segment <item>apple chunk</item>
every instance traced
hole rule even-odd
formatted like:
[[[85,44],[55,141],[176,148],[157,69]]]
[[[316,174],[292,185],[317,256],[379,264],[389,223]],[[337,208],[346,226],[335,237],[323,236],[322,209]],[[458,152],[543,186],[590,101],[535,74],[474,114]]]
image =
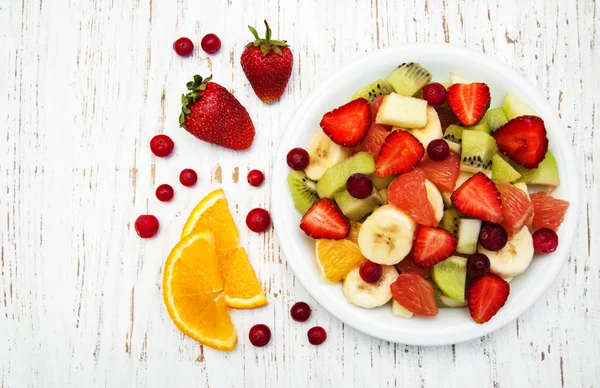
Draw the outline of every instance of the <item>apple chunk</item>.
[[[427,103],[425,100],[399,95],[395,93],[391,93],[384,98],[378,112],[375,122],[378,124],[390,125],[405,128],[422,128],[426,126],[427,122]]]

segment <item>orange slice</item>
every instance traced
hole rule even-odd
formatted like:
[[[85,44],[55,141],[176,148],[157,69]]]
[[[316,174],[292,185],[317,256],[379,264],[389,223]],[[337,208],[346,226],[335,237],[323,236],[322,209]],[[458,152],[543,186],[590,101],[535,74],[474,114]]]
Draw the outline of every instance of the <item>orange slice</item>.
[[[360,250],[359,246],[355,243],[347,239],[341,240],[335,240],[321,239],[316,241],[316,253],[317,261],[324,275],[326,280],[332,283],[336,283],[344,279],[349,271],[360,265],[366,261]]]
[[[219,261],[215,254],[215,243],[212,233],[207,231],[195,231],[183,239],[174,247],[167,259],[165,266],[163,285],[163,296],[169,314],[177,327],[185,334],[203,344],[219,350],[228,351],[233,350],[237,342],[237,335],[228,312],[223,285],[219,269]]]
[[[182,233],[182,238],[197,230],[211,230],[215,240],[215,251],[219,261],[219,268],[224,283],[225,299],[228,306],[236,308],[253,308],[263,306],[268,303],[254,270],[248,259],[245,249],[239,245],[239,233],[229,209],[225,195],[222,189],[218,189],[207,195],[193,210],[185,224]]]

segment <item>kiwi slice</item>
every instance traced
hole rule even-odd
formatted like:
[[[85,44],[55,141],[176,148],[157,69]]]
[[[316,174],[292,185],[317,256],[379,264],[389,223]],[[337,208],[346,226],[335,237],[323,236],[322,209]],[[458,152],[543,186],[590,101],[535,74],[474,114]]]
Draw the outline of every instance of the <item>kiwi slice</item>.
[[[482,121],[486,121],[489,129],[488,133],[492,134],[499,128],[508,122],[508,120],[502,108],[494,108],[487,110],[482,120]]]
[[[294,203],[295,208],[302,214],[306,213],[315,202],[319,200],[319,197],[316,190],[316,182],[311,180],[301,171],[291,171],[288,175],[287,179]]]
[[[488,175],[489,175],[492,164],[492,157],[497,151],[496,143],[493,137],[484,132],[469,130],[463,130],[462,135],[461,163],[460,170],[475,173],[480,171]]]
[[[443,216],[440,222],[440,227],[446,230],[456,237],[458,234],[459,221],[465,216],[454,207],[450,207],[444,211]]]
[[[449,125],[444,134],[443,138],[450,141],[460,144],[461,144],[462,140],[462,133],[464,129],[463,127],[457,125],[451,124],[453,125]]]
[[[468,127],[464,129],[479,131],[484,132],[489,134],[491,132],[490,131],[487,120],[485,120],[485,115],[476,125],[469,127]]]
[[[551,186],[560,186],[560,180],[556,158],[549,149],[544,159],[536,169],[528,169],[519,165],[515,162],[511,160],[509,162],[514,169],[522,175],[515,182],[523,182],[529,184],[533,184]]]
[[[373,190],[372,196],[362,199],[358,199],[352,196],[347,190],[343,190],[334,194],[334,199],[342,212],[349,220],[358,221],[368,214],[372,212],[377,208],[382,205],[383,201],[377,190]]]
[[[383,177],[378,177],[375,175],[371,175],[370,177],[374,187],[379,190],[383,189],[387,189],[391,183],[397,176],[395,175]]]
[[[370,104],[378,97],[384,95],[390,94],[394,91],[391,85],[380,79],[362,88],[355,92],[351,98],[353,100],[360,98],[365,98]]]
[[[511,166],[507,160],[506,161],[501,154],[497,153],[492,157],[492,164],[491,168],[492,172],[492,178],[495,183],[504,182],[510,183],[513,182],[521,177],[521,175],[516,169]]]
[[[516,117],[524,115],[530,115],[537,116],[537,114],[534,110],[521,100],[513,93],[509,92],[505,97],[502,107],[502,109],[505,114],[507,119],[510,120]]]
[[[333,198],[334,194],[345,189],[347,180],[353,173],[362,173],[368,175],[373,174],[375,170],[375,162],[373,156],[366,152],[359,152],[352,156],[339,162],[327,169],[315,187],[320,198]]]
[[[458,302],[465,303],[466,273],[467,259],[459,256],[452,256],[447,259],[435,265],[432,270],[432,277],[436,285],[445,295]]]
[[[432,76],[430,72],[424,68],[418,63],[412,62],[407,63],[402,63],[383,80],[391,85],[396,93],[402,95],[411,97],[415,95],[418,91],[431,82]]]
[[[458,221],[458,225],[457,252],[468,255],[474,254],[476,252],[482,220],[463,218]]]

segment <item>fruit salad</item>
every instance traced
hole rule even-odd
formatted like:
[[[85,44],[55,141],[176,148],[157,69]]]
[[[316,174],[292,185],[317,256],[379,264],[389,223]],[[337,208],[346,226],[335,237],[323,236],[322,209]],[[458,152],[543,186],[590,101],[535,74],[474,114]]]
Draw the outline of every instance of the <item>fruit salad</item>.
[[[324,114],[320,123],[322,131],[315,133],[309,143],[290,151],[287,157],[289,168],[288,183],[295,208],[302,214],[300,229],[315,240],[317,263],[325,282],[340,283],[347,302],[362,308],[390,308],[393,315],[407,319],[414,316],[435,317],[441,308],[466,308],[473,320],[480,324],[487,322],[503,307],[510,295],[510,280],[526,271],[535,256],[553,252],[558,246],[557,232],[570,204],[550,194],[560,183],[556,159],[550,150],[544,120],[512,92],[505,96],[502,106],[490,108],[491,92],[486,82],[472,82],[450,73],[449,82],[433,82],[431,73],[419,63],[403,63],[385,77],[361,88],[343,105]]]

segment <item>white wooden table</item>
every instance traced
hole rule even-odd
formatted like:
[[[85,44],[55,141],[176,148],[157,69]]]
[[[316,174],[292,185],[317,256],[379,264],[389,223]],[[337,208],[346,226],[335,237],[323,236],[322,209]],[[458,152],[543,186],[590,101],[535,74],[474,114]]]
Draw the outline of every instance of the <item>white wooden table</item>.
[[[600,113],[600,53],[596,34],[600,27],[600,6],[593,0],[443,0],[286,0],[134,1],[0,0],[0,217],[1,221],[0,324],[0,387],[414,387],[591,387],[600,385],[600,242],[600,136],[594,136]],[[507,63],[534,83],[561,115],[579,159],[585,189],[578,233],[567,264],[549,291],[519,319],[489,336],[456,346],[424,348],[381,342],[347,327],[317,305],[297,281],[281,255],[273,230],[263,235],[252,234],[243,226],[246,213],[255,206],[269,207],[269,176],[276,147],[293,110],[318,82],[355,57],[378,48],[410,42],[445,42],[471,47]],[[226,354],[203,348],[176,330],[161,301],[162,265],[194,203],[217,186],[226,190],[242,235],[271,303],[265,309],[232,312],[241,339],[235,352]],[[181,97],[186,82],[196,73],[214,75],[214,80],[231,89],[251,114],[258,133],[250,151],[237,153],[199,142],[177,126]],[[252,93],[239,64],[240,53],[251,36],[245,25],[261,26],[268,18],[276,36],[289,40],[295,56],[292,79],[281,102],[265,106]],[[170,45],[178,36],[189,36],[196,44],[208,32],[216,32],[224,42],[220,53],[209,57],[197,49],[192,58],[177,58]],[[132,228],[136,217],[147,212],[157,215],[162,227],[158,237],[143,242]],[[151,157],[148,142],[157,133],[166,133],[176,141],[176,152],[168,160]],[[267,348],[255,349],[247,340],[248,328],[260,322],[270,325],[274,336]],[[302,299],[315,309],[309,324],[297,324],[288,317],[289,306]],[[307,344],[305,331],[315,323],[326,327],[330,338],[319,348]],[[175,201],[163,205],[154,196],[154,188],[160,183],[171,183],[176,189]],[[266,170],[267,186],[252,190],[244,180],[248,169]],[[201,176],[195,188],[186,189],[177,182],[178,172],[189,166]]]

